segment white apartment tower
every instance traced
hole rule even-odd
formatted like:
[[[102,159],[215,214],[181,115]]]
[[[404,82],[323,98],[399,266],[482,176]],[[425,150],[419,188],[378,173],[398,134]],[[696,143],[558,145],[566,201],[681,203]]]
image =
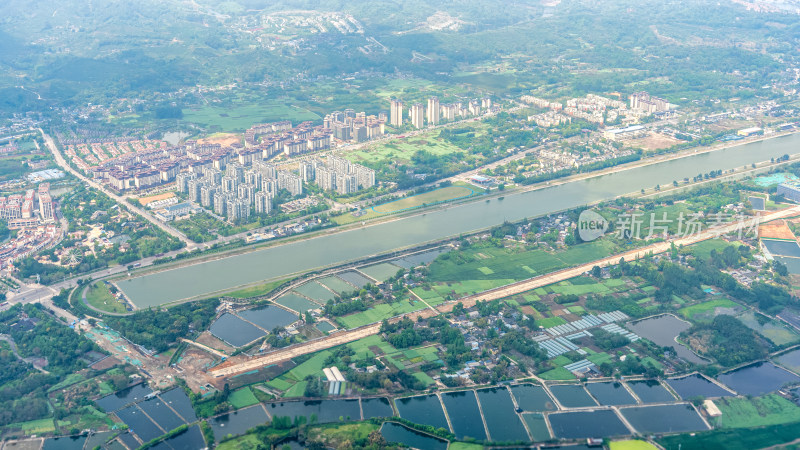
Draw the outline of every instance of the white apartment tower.
[[[391,99],[390,118],[390,122],[392,126],[398,127],[402,126],[403,120],[403,112],[404,104],[402,101],[395,99]]]
[[[430,97],[428,100],[427,117],[428,125],[436,125],[439,123],[440,115],[440,108],[439,101],[437,97]]]
[[[424,127],[424,106],[420,103],[412,105],[410,111],[411,123],[415,128],[420,129]]]

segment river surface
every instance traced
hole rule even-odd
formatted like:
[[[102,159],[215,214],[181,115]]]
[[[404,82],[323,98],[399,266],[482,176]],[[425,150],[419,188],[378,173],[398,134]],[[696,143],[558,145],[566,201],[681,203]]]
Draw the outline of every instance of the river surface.
[[[800,133],[658,163],[523,193],[510,193],[504,197],[452,206],[405,218],[300,241],[121,281],[117,284],[137,307],[143,308],[206,295],[246,284],[277,279],[316,268],[340,263],[494,226],[506,220],[513,221],[545,215],[653,187],[657,184],[667,185],[677,180],[716,170],[741,169],[745,166],[787,154],[795,154],[800,146]]]

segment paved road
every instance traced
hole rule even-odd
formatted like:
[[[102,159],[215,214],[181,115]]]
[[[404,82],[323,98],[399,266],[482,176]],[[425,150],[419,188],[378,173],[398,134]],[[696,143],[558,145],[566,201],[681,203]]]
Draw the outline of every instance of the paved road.
[[[632,261],[650,254],[664,253],[670,250],[672,242],[677,246],[688,245],[737,231],[742,228],[746,229],[749,223],[733,222],[692,236],[656,243],[633,250],[614,255],[574,267],[532,278],[439,305],[435,308],[425,309],[394,318],[393,322],[405,317],[415,320],[420,317],[426,318],[451,311],[456,304],[460,303],[467,307],[473,307],[478,300],[485,301],[503,298],[573,278],[589,271],[595,266],[609,266],[617,264],[622,257],[626,261]],[[277,350],[264,355],[249,359],[241,355],[233,358],[209,371],[210,375],[214,377],[228,376],[244,372],[350,342],[379,333],[380,323],[374,323],[352,330],[339,332],[327,337]],[[800,205],[762,215],[762,222],[800,215]]]
[[[184,235],[173,228],[166,225],[162,222],[158,220],[147,211],[128,202],[122,197],[108,190],[105,186],[90,179],[71,167],[66,161],[57,147],[53,139],[40,128],[39,130],[44,138],[46,145],[54,156],[57,163],[60,167],[94,188],[102,192],[130,211],[143,217],[147,220],[167,233],[179,239],[185,243],[189,249],[195,248],[197,244],[190,240]]]

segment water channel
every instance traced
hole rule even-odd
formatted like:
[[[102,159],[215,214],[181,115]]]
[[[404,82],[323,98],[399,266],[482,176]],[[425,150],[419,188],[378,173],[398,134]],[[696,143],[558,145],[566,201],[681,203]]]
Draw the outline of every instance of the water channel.
[[[136,306],[143,308],[209,294],[245,284],[281,278],[292,274],[440,239],[527,217],[535,217],[622,195],[704,173],[714,170],[736,169],[772,158],[795,153],[800,143],[800,133],[658,163],[518,194],[510,193],[502,200],[481,201],[452,206],[388,222],[276,246],[225,258],[120,281],[118,284]]]

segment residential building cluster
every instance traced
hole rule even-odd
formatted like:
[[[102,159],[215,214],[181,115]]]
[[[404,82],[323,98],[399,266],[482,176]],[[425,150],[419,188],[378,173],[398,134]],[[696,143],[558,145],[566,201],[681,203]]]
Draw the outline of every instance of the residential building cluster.
[[[27,190],[24,194],[13,194],[6,197],[0,197],[0,218],[7,220],[9,228],[15,229],[38,226],[40,222],[53,222],[55,218],[55,207],[52,199],[50,195],[50,187],[49,183],[43,183],[38,186],[38,191],[31,189]]]
[[[304,182],[313,182],[326,191],[333,191],[344,195],[352,193],[362,189],[368,189],[376,184],[375,171],[362,165],[356,164],[338,156],[330,155],[323,161],[315,158],[309,161],[303,161],[300,165],[300,174]]]
[[[176,178],[177,190],[188,195],[190,201],[197,203],[230,221],[249,218],[252,207],[257,214],[268,214],[272,209],[272,202],[279,190],[286,189],[293,197],[303,193],[303,180],[298,176],[290,172],[277,169],[274,165],[259,160],[254,162],[250,168],[238,162],[232,162],[226,165],[223,171],[216,167],[193,167],[191,171],[178,174]]]
[[[408,106],[408,119],[415,128],[420,129],[425,127],[438,125],[442,121],[451,121],[472,116],[478,116],[484,113],[495,111],[491,97],[484,97],[480,99],[474,99],[467,102],[458,102],[441,105],[437,97],[430,97],[427,102],[427,107],[421,103],[415,103]],[[405,113],[406,105],[402,100],[392,99],[390,103],[390,124],[395,127],[401,127],[405,120]]]
[[[8,270],[13,268],[13,262],[17,260],[34,254],[46,248],[50,248],[60,242],[63,237],[63,231],[57,223],[48,223],[46,224],[38,223],[34,226],[22,228],[17,232],[16,237],[4,243],[0,247],[0,269]]]
[[[321,126],[313,126],[312,122],[307,121],[293,127],[291,121],[281,121],[272,123],[259,124],[252,127],[245,132],[245,149],[238,151],[240,163],[248,164],[258,159],[266,160],[280,154],[291,156],[317,151],[327,150],[331,147],[333,135],[332,131]]]
[[[654,96],[652,96],[646,92],[635,92],[630,97],[630,110],[639,111],[649,114],[668,111],[671,109],[671,104],[664,99]]]
[[[378,138],[384,135],[386,118],[385,113],[381,113],[377,117],[373,115],[367,116],[365,112],[356,113],[353,109],[345,109],[344,112],[340,111],[335,111],[325,116],[323,120],[323,129],[332,131],[334,138],[340,141],[347,142],[363,142]]]
[[[519,98],[521,102],[541,108],[551,110],[547,113],[531,116],[527,120],[536,122],[538,126],[549,127],[567,123],[566,116],[583,119],[589,122],[598,124],[613,123],[619,120],[625,123],[636,123],[639,118],[653,114],[664,114],[671,110],[672,105],[662,98],[656,97],[644,92],[632,93],[629,100],[630,107],[623,101],[588,93],[585,97],[568,99],[564,104],[547,100],[530,95],[524,95]]]
[[[91,169],[91,167],[96,166],[130,153],[149,152],[158,149],[164,149],[168,146],[166,142],[153,140],[135,140],[131,138],[122,138],[115,140],[109,140],[101,142],[94,142],[71,144],[65,145],[64,150],[67,157],[81,170],[88,173]]]

